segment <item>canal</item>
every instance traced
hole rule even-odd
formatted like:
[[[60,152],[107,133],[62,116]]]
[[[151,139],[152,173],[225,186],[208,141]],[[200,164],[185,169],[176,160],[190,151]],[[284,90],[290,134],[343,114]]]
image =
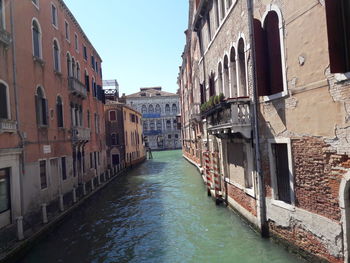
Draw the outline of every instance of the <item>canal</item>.
[[[129,262],[136,263],[140,262],[181,263],[188,262],[211,263],[215,262],[222,263],[226,262],[243,263],[275,263],[304,262],[287,252],[281,247],[268,240],[262,239],[235,214],[222,206],[217,206],[206,194],[205,187],[199,174],[196,169],[182,158],[181,151],[154,152],[154,158],[137,167],[126,175],[116,179],[108,186],[89,200],[58,228],[33,248],[21,263],[36,262],[116,262],[120,263]]]

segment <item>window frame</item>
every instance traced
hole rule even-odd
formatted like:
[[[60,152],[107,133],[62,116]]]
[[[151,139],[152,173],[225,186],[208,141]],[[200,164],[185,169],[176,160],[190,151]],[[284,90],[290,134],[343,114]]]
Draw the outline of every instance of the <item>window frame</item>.
[[[11,112],[10,99],[9,88],[8,84],[4,81],[0,79],[0,84],[3,84],[5,88],[6,102],[7,106],[6,104],[7,112],[7,116],[6,120],[11,120]]]
[[[2,214],[9,211],[12,211],[12,207],[11,190],[11,174],[13,167],[9,166],[11,167],[0,167],[0,170],[5,170],[5,174],[7,170],[8,172],[9,173],[4,176],[8,177],[4,179],[7,180],[8,185],[7,186],[7,192],[8,190],[7,196],[8,200],[7,208],[4,210],[0,210],[0,214]]]
[[[58,20],[58,10],[56,6],[52,1],[51,4],[51,23],[54,28],[58,30],[59,21]],[[55,12],[55,13],[53,12],[54,10]],[[56,23],[56,24],[54,23],[55,21]],[[54,8],[55,10],[52,9]]]
[[[62,72],[61,61],[61,50],[60,45],[57,39],[55,37],[53,40],[53,59],[54,71],[58,73],[61,73]],[[56,65],[55,50],[55,42],[56,42],[58,50],[58,54],[57,59],[58,57],[57,65],[58,63],[58,69],[56,69]]]
[[[77,33],[75,31],[74,36],[74,48],[77,53],[79,53],[79,38]]]
[[[31,26],[32,44],[32,54],[34,58],[43,59],[42,44],[42,31],[41,26],[38,19],[35,17],[32,18]],[[35,53],[35,49],[34,32],[34,25],[33,27],[34,21],[37,24],[39,32],[38,33],[39,37],[38,42],[39,47],[38,48],[39,55],[38,57]]]
[[[64,106],[62,96],[58,95],[56,99],[56,110],[57,126],[59,128],[64,128]],[[59,101],[58,101],[60,98],[61,106],[61,120],[59,120],[59,114],[58,116],[59,110],[58,112]],[[60,127],[60,122],[62,122],[62,124]]]
[[[268,146],[269,162],[271,178],[272,203],[277,206],[285,208],[291,210],[295,210],[295,198],[294,177],[293,164],[291,144],[291,138],[274,138],[268,140]],[[274,154],[272,148],[272,144],[287,144],[288,164],[289,173],[290,191],[290,195],[291,203],[289,204],[283,201],[278,199],[277,179],[276,168],[276,163]]]
[[[111,122],[116,122],[117,120],[117,111],[115,110],[109,110],[108,115],[110,123]],[[111,114],[113,111],[115,114],[115,119],[113,120],[112,121]]]
[[[286,66],[285,46],[284,41],[284,35],[283,16],[281,11],[278,6],[273,4],[269,4],[266,8],[265,12],[262,17],[261,22],[263,29],[265,29],[264,27],[265,21],[269,12],[273,11],[277,13],[278,18],[278,22],[279,32],[280,42],[282,70],[283,91],[278,93],[266,96],[263,96],[264,103],[265,102],[266,102],[277,99],[282,98],[288,95],[289,94],[288,89],[287,83]]]
[[[66,19],[65,21],[65,38],[70,44],[70,25],[68,21]]]
[[[62,181],[66,181],[68,179],[67,166],[67,157],[65,156],[63,156],[59,158],[60,160],[61,176]],[[62,175],[64,174],[63,171],[63,160],[64,158],[65,168],[65,177]]]
[[[6,19],[5,14],[6,16],[5,7],[4,0],[2,0],[1,3],[0,9],[1,7],[1,12],[0,17],[1,15],[0,27],[1,29],[6,30]]]
[[[40,0],[33,0],[31,1],[34,6],[39,10],[40,8]]]

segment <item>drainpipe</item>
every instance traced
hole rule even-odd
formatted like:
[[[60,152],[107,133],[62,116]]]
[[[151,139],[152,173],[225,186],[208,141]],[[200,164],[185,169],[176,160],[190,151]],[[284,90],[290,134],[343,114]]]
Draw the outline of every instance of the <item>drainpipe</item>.
[[[24,207],[23,202],[23,186],[22,177],[24,173],[24,160],[25,162],[24,144],[25,138],[20,130],[20,126],[19,113],[18,92],[17,81],[17,74],[16,69],[17,71],[16,56],[16,48],[15,50],[16,43],[15,26],[13,10],[13,2],[15,1],[10,1],[10,18],[11,30],[12,44],[11,42],[12,50],[12,61],[13,79],[13,83],[15,99],[16,124],[16,127],[17,133],[20,139],[20,143],[19,146],[22,150],[22,154],[20,158],[19,176],[20,190],[20,212],[19,219],[22,220],[22,216]]]
[[[252,71],[253,79],[252,77],[253,87],[253,114],[254,126],[253,130],[255,145],[255,156],[257,176],[258,192],[258,209],[259,221],[261,232],[262,237],[268,237],[268,229],[266,217],[266,210],[265,195],[264,180],[263,173],[261,168],[261,164],[260,147],[258,110],[259,103],[258,96],[257,84],[256,67],[256,59],[254,35],[254,26],[253,22],[254,16],[253,12],[254,0],[247,0],[248,13],[249,27],[250,34],[249,35],[251,45],[252,53],[251,55],[253,64]]]

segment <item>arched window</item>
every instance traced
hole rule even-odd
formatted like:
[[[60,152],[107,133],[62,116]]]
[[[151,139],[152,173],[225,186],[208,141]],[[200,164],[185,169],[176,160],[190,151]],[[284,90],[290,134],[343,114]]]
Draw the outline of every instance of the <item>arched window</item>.
[[[162,125],[161,120],[157,120],[157,130],[162,130]]]
[[[153,120],[151,120],[150,123],[150,130],[153,130],[151,131],[155,130],[155,124]]]
[[[69,53],[68,52],[66,57],[67,69],[67,75],[68,77],[72,77],[72,67],[71,63],[72,65],[71,61],[72,63],[71,57]]]
[[[238,57],[239,77],[239,96],[241,97],[248,96],[247,88],[246,83],[246,69],[245,65],[246,65],[245,46],[243,38],[240,38],[238,44]]]
[[[95,80],[92,76],[92,84],[91,82],[92,86],[92,93],[95,98],[96,96],[96,85]]]
[[[222,63],[220,62],[218,66],[218,74],[217,85],[217,89],[218,89],[216,93],[217,94],[223,93],[223,78]]]
[[[33,48],[33,54],[35,57],[42,58],[41,50],[41,33],[40,26],[37,20],[34,19],[32,23],[32,30]]]
[[[5,84],[1,83],[0,84],[0,119],[9,119],[8,94],[7,87]]]
[[[53,51],[54,65],[54,69],[56,72],[60,72],[60,50],[57,40],[54,40],[53,43]]]
[[[166,122],[166,127],[167,129],[171,129],[171,122],[172,121],[168,120]]]
[[[81,79],[80,66],[79,62],[76,62],[76,77],[80,82]]]
[[[88,92],[90,91],[90,82],[88,73],[85,69],[84,75],[85,73],[85,79],[84,77],[85,81],[85,87]]]
[[[76,78],[76,63],[74,57],[72,59],[72,77]]]
[[[90,115],[90,111],[88,109],[87,114],[87,118],[88,128],[92,127],[91,126],[91,124],[90,119],[91,119]]]
[[[167,104],[165,106],[165,112],[166,114],[170,114],[170,106],[171,105]]]
[[[149,122],[145,121],[143,123],[143,130],[146,131],[148,130],[148,123]]]
[[[229,66],[228,57],[226,54],[224,58],[223,73],[223,92],[226,98],[230,97],[229,77]]]
[[[176,129],[177,127],[177,120],[175,118],[173,121],[173,128]]]
[[[63,119],[63,105],[62,100],[60,96],[59,97],[58,95],[56,104],[57,118],[57,123],[58,127],[62,127],[64,126]]]
[[[237,79],[236,62],[236,54],[235,49],[236,48],[232,47],[230,53],[230,64],[229,69],[230,67],[230,81],[231,97],[237,97]]]
[[[172,112],[173,114],[177,114],[177,106],[174,102],[174,104],[172,104]]]
[[[216,74],[212,73],[211,74],[209,77],[209,97],[210,97],[214,96],[216,92],[215,89],[215,75]]]
[[[160,114],[161,112],[161,108],[159,104],[156,104],[155,111],[156,113]]]
[[[36,109],[37,122],[39,126],[47,126],[48,124],[48,104],[46,99],[42,88],[38,86],[37,90],[37,94],[35,95]]]
[[[147,113],[147,109],[146,105],[142,105],[141,112],[143,114]]]
[[[150,114],[154,113],[154,107],[151,103],[151,105],[149,105],[148,111]]]

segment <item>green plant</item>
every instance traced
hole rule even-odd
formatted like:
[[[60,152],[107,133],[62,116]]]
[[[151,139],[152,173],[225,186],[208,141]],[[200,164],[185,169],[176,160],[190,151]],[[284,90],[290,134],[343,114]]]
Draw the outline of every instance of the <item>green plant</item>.
[[[209,98],[208,104],[208,108],[212,108],[214,105],[214,96],[213,96]]]
[[[214,99],[214,104],[216,105],[220,103],[220,101],[219,96],[215,96]]]
[[[222,93],[220,93],[219,96],[219,101],[222,102],[225,98],[224,94]]]

